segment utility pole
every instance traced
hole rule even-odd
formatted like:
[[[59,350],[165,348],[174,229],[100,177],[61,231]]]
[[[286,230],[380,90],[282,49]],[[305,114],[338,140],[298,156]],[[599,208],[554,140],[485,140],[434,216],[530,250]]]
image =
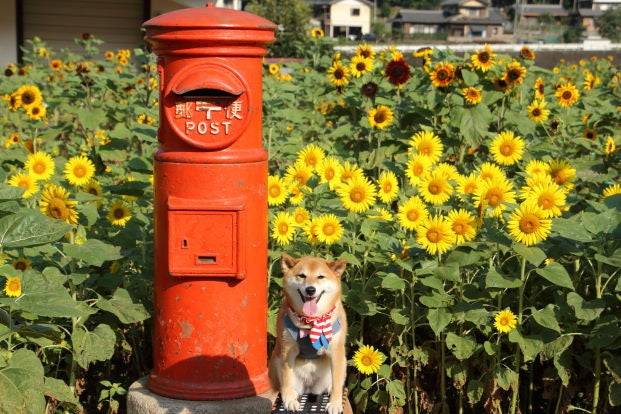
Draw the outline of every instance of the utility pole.
[[[520,0],[516,0],[515,5],[514,16],[513,29],[514,39],[517,43],[518,39],[518,32],[519,16],[521,12],[520,4]]]

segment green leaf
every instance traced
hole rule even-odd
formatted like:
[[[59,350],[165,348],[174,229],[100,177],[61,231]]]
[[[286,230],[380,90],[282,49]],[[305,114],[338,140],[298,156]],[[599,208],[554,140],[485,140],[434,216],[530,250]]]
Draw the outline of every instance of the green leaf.
[[[442,266],[435,269],[433,275],[441,279],[450,281],[459,282],[461,281],[459,270],[459,266]]]
[[[81,317],[93,313],[90,307],[74,300],[63,285],[55,281],[46,279],[36,272],[27,272],[24,276],[22,282],[22,296],[16,299],[13,306],[15,310],[19,310],[32,313],[39,316],[68,318],[73,317]]]
[[[518,329],[514,329],[508,334],[508,339],[512,342],[518,344],[522,352],[523,356],[524,362],[527,362],[533,360],[541,350],[543,345],[543,341],[538,338],[532,337],[528,337],[522,336]]]
[[[609,233],[617,227],[619,223],[619,213],[612,209],[606,211],[601,213],[583,212],[581,214],[584,227],[590,232],[595,235],[603,233]]]
[[[118,317],[123,324],[127,324],[139,322],[149,318],[149,314],[143,305],[134,303],[126,289],[118,288],[110,299],[105,299],[102,297],[97,301],[96,306],[103,310],[111,313]]]
[[[460,336],[451,332],[446,335],[446,344],[447,346],[455,356],[457,359],[462,360],[468,359],[475,352],[477,345],[477,341],[470,336]]]
[[[80,407],[80,404],[72,389],[64,381],[51,377],[45,377],[45,380],[43,389],[45,395],[54,399],[58,401],[65,402],[75,405]]]
[[[406,284],[405,280],[404,280],[397,275],[393,273],[388,273],[382,280],[381,284],[382,288],[393,291],[404,291]]]
[[[387,384],[386,389],[391,397],[397,399],[398,405],[402,405],[405,403],[406,395],[404,387],[403,382],[398,380],[392,380]]]
[[[513,243],[513,250],[532,264],[537,267],[547,258],[546,254],[540,249],[536,247],[528,247],[522,244],[518,243]]]
[[[569,289],[574,290],[573,284],[569,275],[565,269],[561,264],[555,262],[548,265],[544,268],[536,269],[536,273],[545,278],[545,279],[558,286],[564,287]]]
[[[33,351],[23,348],[14,352],[9,360],[7,365],[0,370],[0,412],[5,413],[14,413],[18,414],[25,413],[39,414],[45,411],[45,400],[43,395],[44,373],[42,364]]]
[[[591,236],[587,230],[584,227],[581,222],[574,218],[569,219],[559,218],[553,219],[552,228],[554,232],[565,238],[576,241],[583,242],[589,242],[593,241]]]
[[[429,309],[427,315],[428,322],[431,328],[434,332],[436,336],[439,336],[452,320],[452,315],[444,308],[437,308],[435,309]]]
[[[521,287],[522,283],[519,277],[513,278],[508,277],[501,274],[494,268],[490,268],[486,276],[485,283],[487,289],[494,288],[499,288],[503,289],[512,288],[516,288]]]
[[[89,331],[82,325],[76,326],[71,336],[75,360],[82,368],[87,369],[90,363],[97,361],[104,361],[110,359],[114,352],[116,337],[113,330],[107,324],[99,324],[93,331]]]
[[[0,218],[0,248],[6,249],[33,246],[52,242],[58,240],[71,229],[71,225],[58,220],[51,219],[33,210],[21,210],[19,212]]]
[[[461,73],[464,81],[467,86],[473,86],[477,85],[479,81],[476,73],[462,68]]]
[[[85,262],[87,265],[100,266],[106,261],[110,261],[117,260],[123,257],[120,252],[120,247],[115,246],[108,244],[96,239],[88,239],[85,243],[80,245],[70,244],[63,244],[63,249],[64,253],[74,258]]]
[[[8,185],[9,184],[0,183],[0,200],[15,200],[21,198],[24,191],[24,189],[20,187],[16,187]]]
[[[555,306],[552,304],[548,304],[546,307],[533,313],[532,315],[535,321],[540,325],[546,328],[551,329],[561,334],[561,328],[558,323],[554,310]]]
[[[102,109],[98,108],[93,109],[89,108],[79,108],[76,112],[78,119],[85,129],[94,130],[98,129],[101,123],[105,121],[106,117],[105,113]]]
[[[80,203],[78,206],[79,213],[86,217],[88,226],[92,226],[96,222],[99,217],[99,212],[98,214],[97,206],[93,203]]]
[[[621,384],[619,383],[611,382],[609,386],[609,399],[610,405],[614,407],[621,406]]]
[[[614,255],[610,257],[606,257],[599,254],[595,254],[594,256],[597,261],[607,264],[611,266],[621,268],[621,249],[617,249],[614,254]]]
[[[605,308],[604,300],[598,299],[591,301],[586,301],[578,294],[574,292],[569,292],[567,295],[567,304],[571,306],[574,309],[575,317],[583,321],[591,321],[599,317]]]
[[[390,316],[391,318],[396,324],[401,325],[408,325],[409,323],[409,316],[405,315],[403,310],[397,309],[392,309],[390,312]]]
[[[518,376],[516,372],[506,366],[502,366],[495,369],[495,379],[500,388],[507,391],[511,388],[515,389],[518,382]]]
[[[484,390],[483,384],[481,381],[473,379],[468,382],[467,387],[467,396],[470,404],[473,405],[479,402],[482,397]]]

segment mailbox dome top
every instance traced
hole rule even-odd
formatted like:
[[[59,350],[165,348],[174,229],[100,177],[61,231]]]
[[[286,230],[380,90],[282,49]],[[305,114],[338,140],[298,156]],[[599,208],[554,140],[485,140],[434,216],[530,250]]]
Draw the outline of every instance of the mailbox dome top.
[[[186,28],[244,30],[244,29],[257,30],[265,30],[273,33],[277,26],[270,21],[262,17],[247,12],[224,8],[215,7],[209,3],[204,7],[189,8],[177,10],[154,17],[143,24],[144,27],[148,29],[158,28],[181,29]]]

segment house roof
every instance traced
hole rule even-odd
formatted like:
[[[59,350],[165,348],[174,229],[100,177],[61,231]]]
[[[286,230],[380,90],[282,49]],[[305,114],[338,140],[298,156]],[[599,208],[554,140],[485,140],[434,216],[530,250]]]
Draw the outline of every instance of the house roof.
[[[488,8],[489,13],[488,17],[479,17],[467,16],[460,14],[450,16],[446,19],[448,23],[454,24],[485,25],[501,25],[506,20],[499,8]]]
[[[306,2],[312,6],[332,5],[333,4],[343,0],[306,0]],[[373,2],[369,0],[355,0],[370,7],[374,6],[373,5]]]
[[[539,16],[547,14],[554,16],[567,16],[569,12],[560,5],[542,4],[529,4],[520,6],[522,11],[521,14],[524,16]]]
[[[595,9],[581,8],[578,11],[580,16],[587,17],[598,17],[604,14],[604,10]]]
[[[449,6],[458,6],[462,4],[473,0],[445,0],[440,3],[441,8],[442,7]],[[474,0],[481,3],[485,6],[489,5],[489,2],[486,0]]]
[[[437,24],[444,23],[446,19],[442,10],[427,10],[405,9],[400,9],[396,16],[392,21],[394,22],[409,23],[418,23]]]

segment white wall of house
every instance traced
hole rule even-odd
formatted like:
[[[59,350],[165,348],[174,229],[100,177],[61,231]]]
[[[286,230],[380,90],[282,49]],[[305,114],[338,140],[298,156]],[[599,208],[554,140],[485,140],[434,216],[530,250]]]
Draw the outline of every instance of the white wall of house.
[[[194,7],[202,7],[206,5],[207,0],[151,0],[151,16],[155,16],[178,9]],[[232,8],[238,10],[242,10],[242,0],[215,0],[216,7],[223,7]],[[209,0],[210,2],[214,2],[214,0]]]
[[[4,67],[6,65],[10,63],[15,63],[17,59],[17,42],[16,21],[17,23],[15,4],[15,0],[0,0],[0,66]]]
[[[330,15],[331,31],[330,35],[334,37],[334,27],[360,27],[363,35],[370,32],[372,10],[366,3],[356,0],[341,0],[334,3],[330,6]]]
[[[409,34],[421,33],[426,34],[433,34],[438,32],[438,25],[432,25],[414,24],[409,27]]]
[[[621,0],[593,0],[592,8],[596,10],[606,10],[621,6]]]

